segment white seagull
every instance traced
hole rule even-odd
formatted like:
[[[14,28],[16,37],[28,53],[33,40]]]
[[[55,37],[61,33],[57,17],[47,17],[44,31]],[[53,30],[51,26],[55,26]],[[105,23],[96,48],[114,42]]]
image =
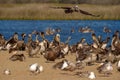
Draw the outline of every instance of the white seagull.
[[[90,79],[95,79],[96,78],[94,72],[90,72],[89,76],[87,77]]]
[[[38,65],[38,63],[33,63],[35,64],[31,64],[29,68],[29,70],[33,73],[37,74],[41,72],[43,72],[43,66]]]
[[[10,75],[11,73],[12,72],[8,69],[5,69],[4,72],[5,75]]]

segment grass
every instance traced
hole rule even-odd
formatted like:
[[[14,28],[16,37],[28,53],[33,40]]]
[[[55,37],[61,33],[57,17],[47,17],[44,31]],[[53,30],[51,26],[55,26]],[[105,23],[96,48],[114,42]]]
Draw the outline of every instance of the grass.
[[[94,14],[98,14],[102,16],[99,17],[93,17],[81,14],[81,13],[66,14],[65,15],[64,10],[60,9],[54,9],[49,7],[58,6],[74,6],[74,4],[56,4],[48,3],[50,4],[45,3],[41,4],[40,3],[38,4],[32,3],[34,4],[0,4],[0,19],[23,19],[21,20],[25,19],[40,20],[119,20],[120,18],[120,5],[109,5],[105,6],[101,5],[96,5],[80,4],[78,5],[80,9],[87,11]]]

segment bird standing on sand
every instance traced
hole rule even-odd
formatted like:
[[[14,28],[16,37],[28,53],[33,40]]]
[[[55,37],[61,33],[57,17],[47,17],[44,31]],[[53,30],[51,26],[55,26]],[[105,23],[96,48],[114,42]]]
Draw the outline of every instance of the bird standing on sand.
[[[103,76],[108,76],[113,73],[110,72],[114,69],[113,68],[111,62],[104,62],[106,63],[101,63],[103,64],[96,69],[100,72],[98,73],[101,73],[105,75]]]
[[[12,72],[8,69],[5,69],[4,72],[5,75],[10,75],[11,73]]]
[[[29,69],[32,73],[37,74],[41,72],[43,72],[43,66],[39,66],[38,63],[33,63],[35,64],[31,64],[29,68]]]
[[[68,67],[68,61],[66,60],[64,60],[61,68],[63,70]]]
[[[90,79],[95,79],[96,78],[94,72],[90,72],[89,76],[87,77]]]
[[[84,71],[82,72],[78,72],[74,75],[77,75],[81,77],[86,77],[90,79],[91,80],[91,79],[95,79],[96,77],[94,72]]]

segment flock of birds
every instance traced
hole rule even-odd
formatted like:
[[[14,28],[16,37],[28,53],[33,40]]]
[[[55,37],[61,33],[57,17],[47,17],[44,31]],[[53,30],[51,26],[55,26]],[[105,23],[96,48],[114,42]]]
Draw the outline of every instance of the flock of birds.
[[[21,34],[22,38],[20,41],[18,37],[19,37],[17,32],[14,33],[12,37],[8,40],[7,41],[1,33],[0,36],[0,50],[5,50],[12,54],[9,59],[9,60],[14,61],[18,61],[16,60],[23,61],[26,59],[25,54],[21,53],[18,52],[21,51],[26,51],[26,54],[27,52],[29,58],[40,56],[42,55],[47,61],[47,62],[51,61],[55,62],[56,59],[60,59],[60,61],[54,64],[53,68],[56,69],[58,69],[66,71],[71,71],[80,70],[86,67],[87,66],[94,66],[94,63],[96,63],[100,64],[98,68],[97,69],[99,73],[105,75],[103,76],[108,76],[112,74],[113,66],[111,65],[116,64],[116,71],[117,69],[120,73],[120,42],[119,31],[115,31],[112,37],[112,38],[109,37],[109,36],[104,40],[102,40],[102,36],[96,36],[96,35],[92,29],[90,28],[84,27],[86,28],[82,28],[78,31],[85,33],[91,33],[91,35],[93,42],[90,44],[87,43],[85,38],[81,38],[81,40],[75,44],[73,45],[69,45],[69,41],[71,40],[71,37],[68,37],[65,43],[60,41],[61,37],[59,33],[61,31],[60,29],[56,29],[56,32],[53,40],[52,41],[48,41],[45,37],[47,35],[52,35],[53,33],[49,27],[45,32],[34,31],[30,33],[32,34],[28,34],[28,36],[24,33]],[[29,71],[34,74],[38,74],[42,72],[43,72],[44,67],[43,66],[38,64],[39,63],[34,63],[29,66]],[[84,72],[77,72],[75,75],[87,77],[91,79],[95,79],[96,77],[94,72],[90,72],[86,71]],[[72,62],[66,59],[66,56],[70,54],[75,55],[76,57],[75,63]],[[4,72],[4,74],[9,75],[11,74],[11,71],[9,69],[5,69]],[[112,32],[106,27],[102,30],[107,33]],[[111,38],[111,45],[109,46],[108,47],[108,42],[110,41]],[[35,40],[32,39],[33,34],[34,35],[36,36]],[[24,41],[27,36],[27,42]],[[40,42],[39,37],[43,38],[42,39]],[[71,32],[73,33],[74,31],[72,28]]]

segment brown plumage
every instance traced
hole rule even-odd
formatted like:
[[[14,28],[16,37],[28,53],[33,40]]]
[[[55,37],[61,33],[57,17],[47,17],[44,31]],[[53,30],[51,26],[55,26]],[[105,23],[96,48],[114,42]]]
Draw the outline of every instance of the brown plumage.
[[[19,60],[20,61],[24,61],[25,59],[25,58],[24,54],[16,54],[12,55],[9,59],[12,61],[16,61]]]
[[[75,12],[81,13],[82,14],[91,16],[96,17],[100,17],[100,15],[96,15],[83,10],[79,9],[79,7],[77,5],[73,7],[52,7],[50,8],[57,9],[64,9],[64,12],[67,14]]]
[[[43,53],[44,58],[48,61],[55,61],[55,60],[57,57],[56,51],[55,53],[52,49],[48,49],[44,52],[46,53]]]

